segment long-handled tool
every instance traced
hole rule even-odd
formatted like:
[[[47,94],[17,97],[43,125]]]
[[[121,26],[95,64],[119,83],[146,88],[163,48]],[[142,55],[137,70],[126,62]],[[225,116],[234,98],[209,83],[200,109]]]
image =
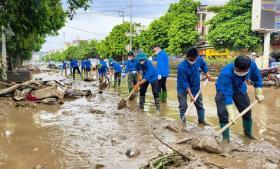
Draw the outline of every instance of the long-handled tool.
[[[182,119],[181,120],[181,124],[183,124],[184,119],[185,121],[186,115],[186,114],[190,111],[192,107],[195,103],[195,102],[199,96],[203,88],[204,87],[205,87],[208,82],[208,79],[206,79],[202,86],[196,95],[194,99],[194,101],[192,101],[190,105],[188,107],[185,113],[184,114]]]
[[[238,120],[250,110],[258,103],[258,100],[255,100],[254,102],[239,114],[238,115],[235,119],[236,122]],[[215,137],[217,137],[221,134],[227,129],[234,124],[231,120],[229,123],[215,133]]]
[[[122,79],[123,78],[125,77],[120,77],[122,78],[118,78],[108,83],[104,82],[106,83],[102,83],[99,85],[99,89],[102,91],[105,89],[111,84],[117,81]]]
[[[118,109],[122,109],[126,107],[127,100],[132,100],[136,97],[134,96],[137,92],[134,88],[126,99],[122,99],[119,103],[118,105]]]
[[[234,124],[233,122],[229,122],[228,124],[221,129],[216,132],[215,132],[214,136],[212,135],[201,135],[196,138],[195,136],[192,140],[192,148],[194,149],[201,150],[212,153],[219,153],[223,152],[223,149],[219,144],[216,138],[221,134],[227,129]],[[235,119],[235,121],[239,120],[239,119],[255,106],[258,102],[256,99],[250,106],[249,106],[238,115]]]

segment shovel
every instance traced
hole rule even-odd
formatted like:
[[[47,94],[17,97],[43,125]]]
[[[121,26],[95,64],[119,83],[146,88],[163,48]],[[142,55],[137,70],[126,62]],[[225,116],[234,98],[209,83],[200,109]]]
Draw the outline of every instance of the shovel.
[[[125,77],[123,77],[121,78],[119,78],[108,83],[105,82],[100,84],[99,87],[100,91],[102,91],[106,89],[109,85],[123,78]]]
[[[190,105],[184,114],[182,120],[181,119],[181,123],[182,125],[185,118],[186,118],[186,114],[189,113],[189,112],[194,105],[195,102],[199,96],[203,88],[204,87],[205,87],[208,82],[208,79],[206,79],[202,86],[196,95],[194,99],[194,101],[192,101]]]
[[[130,101],[134,99],[137,92],[134,88],[126,99],[123,99],[119,102],[118,107],[119,110],[122,109],[126,107],[127,100],[131,100]]]
[[[192,148],[195,149],[199,150],[203,150],[210,153],[222,153],[223,151],[216,138],[220,135],[227,129],[234,124],[232,121],[225,126],[221,129],[216,132],[215,131],[214,137],[210,135],[211,136],[200,136],[196,138],[193,138],[192,143]],[[251,109],[259,102],[256,100],[249,106],[239,114],[238,115],[235,119],[235,121],[237,121]]]

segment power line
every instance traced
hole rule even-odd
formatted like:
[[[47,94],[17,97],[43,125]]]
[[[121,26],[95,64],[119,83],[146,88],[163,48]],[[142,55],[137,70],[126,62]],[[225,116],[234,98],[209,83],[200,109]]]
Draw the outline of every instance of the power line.
[[[68,25],[66,25],[67,27],[77,30],[91,34],[103,36],[107,36],[105,34],[101,34],[93,32],[86,30],[76,27]]]

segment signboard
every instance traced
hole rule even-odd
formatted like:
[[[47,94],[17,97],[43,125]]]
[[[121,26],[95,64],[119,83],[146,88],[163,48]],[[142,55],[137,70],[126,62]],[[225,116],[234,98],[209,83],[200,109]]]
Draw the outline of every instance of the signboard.
[[[280,0],[253,0],[252,19],[252,30],[255,31],[273,31],[280,30]]]

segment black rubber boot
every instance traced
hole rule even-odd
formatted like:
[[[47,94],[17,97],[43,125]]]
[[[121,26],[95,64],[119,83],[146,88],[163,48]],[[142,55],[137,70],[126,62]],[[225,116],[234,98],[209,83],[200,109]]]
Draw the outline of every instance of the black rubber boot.
[[[154,99],[155,101],[156,110],[159,114],[160,110],[160,98],[159,97]]]
[[[145,96],[140,96],[139,103],[139,109],[144,110],[145,98]]]

